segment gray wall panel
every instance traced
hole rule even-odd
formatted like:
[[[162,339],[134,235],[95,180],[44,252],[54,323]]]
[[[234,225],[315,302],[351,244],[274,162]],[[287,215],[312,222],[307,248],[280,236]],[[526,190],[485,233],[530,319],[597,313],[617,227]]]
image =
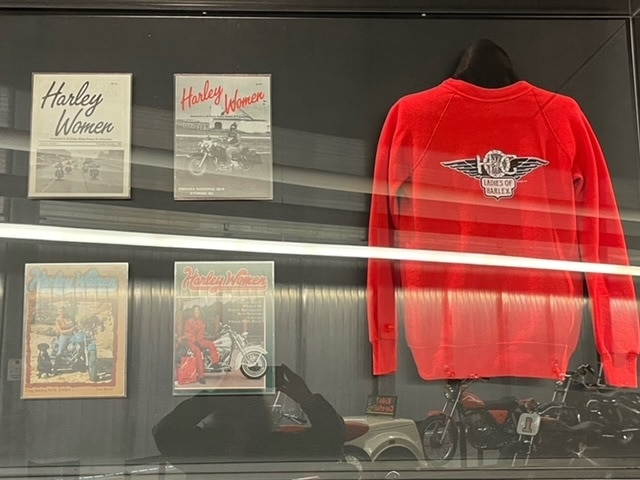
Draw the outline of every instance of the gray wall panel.
[[[371,361],[366,322],[364,287],[321,286],[305,286],[303,296],[303,341],[305,356],[305,366],[304,375],[313,390],[324,394],[334,405],[339,412],[344,415],[363,414],[367,394],[374,393],[374,380],[371,376]]]
[[[275,316],[275,365],[285,364],[295,371],[299,372],[302,366],[302,353],[300,349],[300,329],[301,307],[301,293],[299,285],[278,285],[276,277],[276,289],[274,302]]]

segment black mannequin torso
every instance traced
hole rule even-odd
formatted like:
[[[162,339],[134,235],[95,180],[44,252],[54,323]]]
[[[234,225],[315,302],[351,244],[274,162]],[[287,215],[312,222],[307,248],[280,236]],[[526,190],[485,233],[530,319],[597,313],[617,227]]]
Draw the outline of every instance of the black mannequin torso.
[[[454,73],[453,78],[465,81],[486,88],[498,88],[510,85],[518,81],[518,77],[514,72],[512,63],[509,57],[505,51],[491,40],[485,39],[481,39],[473,42],[465,51]]]

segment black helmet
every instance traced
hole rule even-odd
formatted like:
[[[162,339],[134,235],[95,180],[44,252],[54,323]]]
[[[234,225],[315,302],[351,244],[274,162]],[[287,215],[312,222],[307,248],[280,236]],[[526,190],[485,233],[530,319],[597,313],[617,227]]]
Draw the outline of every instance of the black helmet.
[[[237,129],[237,123],[235,122],[233,122],[230,127],[230,129]]]

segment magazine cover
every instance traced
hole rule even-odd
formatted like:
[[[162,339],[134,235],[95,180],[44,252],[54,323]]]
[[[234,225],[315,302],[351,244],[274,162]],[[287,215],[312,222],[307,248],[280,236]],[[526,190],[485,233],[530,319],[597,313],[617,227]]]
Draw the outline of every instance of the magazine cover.
[[[25,270],[25,283],[22,394],[24,399],[48,398],[124,397],[126,393],[126,355],[128,292],[128,263],[108,263],[82,264],[68,263],[64,264],[27,264]]]
[[[30,157],[29,172],[29,197],[37,198],[130,198],[131,81],[131,74],[103,74],[81,73],[75,74],[53,73],[35,73],[33,77]]]
[[[274,393],[274,373],[272,367],[274,355],[273,326],[274,313],[273,300],[273,262],[176,262],[175,267],[174,377],[173,394],[178,395],[204,391],[214,394],[245,393]]]
[[[270,75],[198,75],[176,74],[175,79],[174,195],[175,200],[273,199],[272,146],[270,86]]]

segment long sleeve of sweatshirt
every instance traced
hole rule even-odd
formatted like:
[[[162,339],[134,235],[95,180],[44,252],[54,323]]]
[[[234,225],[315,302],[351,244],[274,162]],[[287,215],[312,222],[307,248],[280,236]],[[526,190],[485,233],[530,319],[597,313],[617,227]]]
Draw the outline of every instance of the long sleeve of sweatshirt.
[[[400,141],[396,126],[398,104],[389,112],[380,137],[377,151],[372,192],[368,241],[370,246],[379,247],[394,247],[394,216],[397,204],[396,191],[409,174],[403,167],[402,156],[408,154],[407,149],[411,148]],[[378,375],[394,373],[397,367],[397,321],[394,273],[394,263],[388,260],[370,259],[368,265],[368,277],[367,284],[369,336],[373,351],[373,374]]]
[[[582,261],[620,265],[628,265],[627,248],[609,172],[601,148],[589,123],[576,105],[578,112],[574,123],[575,157],[574,182],[576,189],[578,220],[578,239]],[[614,386],[627,387],[637,387],[637,360],[640,344],[639,323],[634,285],[631,277],[627,275],[605,275],[590,273],[586,277],[592,312],[596,344],[603,366],[607,383]]]

